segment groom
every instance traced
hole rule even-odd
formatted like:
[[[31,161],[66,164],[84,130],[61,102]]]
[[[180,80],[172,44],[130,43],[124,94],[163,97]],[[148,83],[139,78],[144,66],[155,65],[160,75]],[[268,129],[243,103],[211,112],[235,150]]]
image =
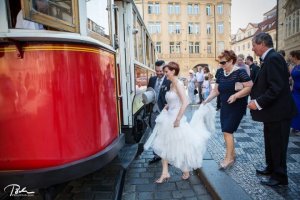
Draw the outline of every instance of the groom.
[[[252,49],[256,55],[261,57],[262,61],[261,69],[256,78],[250,94],[252,100],[249,102],[248,107],[250,109],[253,120],[263,122],[264,126],[265,157],[266,161],[266,167],[261,170],[256,170],[257,174],[270,176],[269,181],[261,181],[261,184],[271,186],[284,185],[288,184],[287,168],[286,161],[291,119],[297,112],[296,107],[290,92],[289,83],[289,73],[284,58],[273,49],[273,42],[271,36],[267,33],[262,33],[255,35],[252,41],[253,47]]]
[[[153,127],[155,123],[155,119],[157,116],[163,109],[166,104],[165,96],[167,91],[170,89],[170,85],[171,83],[165,76],[163,71],[163,67],[166,63],[162,60],[159,60],[155,62],[155,68],[156,76],[151,77],[149,80],[148,86],[146,87],[151,87],[155,90],[156,94],[156,100],[154,104],[152,104],[152,112],[153,110],[152,116],[153,120],[149,121],[152,128]],[[162,159],[159,156],[155,154],[154,158],[149,161],[149,165],[160,160]]]

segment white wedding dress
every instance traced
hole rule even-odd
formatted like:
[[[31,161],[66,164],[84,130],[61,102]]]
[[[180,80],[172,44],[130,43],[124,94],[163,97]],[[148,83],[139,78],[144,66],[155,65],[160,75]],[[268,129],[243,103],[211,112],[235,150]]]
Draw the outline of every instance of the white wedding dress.
[[[166,93],[166,100],[168,104],[168,110],[163,110],[156,119],[156,124],[150,136],[144,146],[145,149],[152,147],[155,153],[164,159],[168,160],[169,163],[183,171],[189,171],[193,169],[200,168],[202,165],[203,156],[206,150],[207,141],[215,130],[215,116],[216,112],[211,104],[201,105],[195,112],[189,124],[185,116],[181,119],[179,127],[174,128],[174,123],[181,106],[181,102],[179,97],[176,92],[171,90]]]

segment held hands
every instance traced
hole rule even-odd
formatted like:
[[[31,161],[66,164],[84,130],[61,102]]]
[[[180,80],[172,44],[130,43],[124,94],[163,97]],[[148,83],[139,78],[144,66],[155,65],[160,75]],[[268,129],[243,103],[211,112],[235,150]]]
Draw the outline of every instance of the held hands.
[[[229,104],[234,103],[235,102],[237,98],[235,94],[231,95],[227,101]]]
[[[174,122],[174,128],[179,127],[180,123],[180,120],[176,119]]]
[[[254,100],[252,100],[248,103],[247,107],[251,110],[257,110],[258,109],[256,105]]]

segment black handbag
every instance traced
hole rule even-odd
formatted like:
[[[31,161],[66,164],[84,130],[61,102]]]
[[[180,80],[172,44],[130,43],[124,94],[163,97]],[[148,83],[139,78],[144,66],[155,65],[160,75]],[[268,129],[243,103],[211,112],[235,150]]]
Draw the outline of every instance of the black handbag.
[[[198,93],[197,89],[194,89],[194,95],[198,94]]]

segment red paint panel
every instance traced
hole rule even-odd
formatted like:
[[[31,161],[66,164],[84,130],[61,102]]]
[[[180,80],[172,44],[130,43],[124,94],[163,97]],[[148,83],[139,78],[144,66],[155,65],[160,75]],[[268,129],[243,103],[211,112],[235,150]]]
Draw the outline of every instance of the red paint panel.
[[[114,54],[96,48],[80,45],[51,45],[31,45],[25,46],[24,58],[18,58],[14,46],[0,46],[0,170],[18,170],[33,169],[61,165],[90,156],[102,150],[118,137],[119,129],[117,116],[115,70],[115,61]]]

